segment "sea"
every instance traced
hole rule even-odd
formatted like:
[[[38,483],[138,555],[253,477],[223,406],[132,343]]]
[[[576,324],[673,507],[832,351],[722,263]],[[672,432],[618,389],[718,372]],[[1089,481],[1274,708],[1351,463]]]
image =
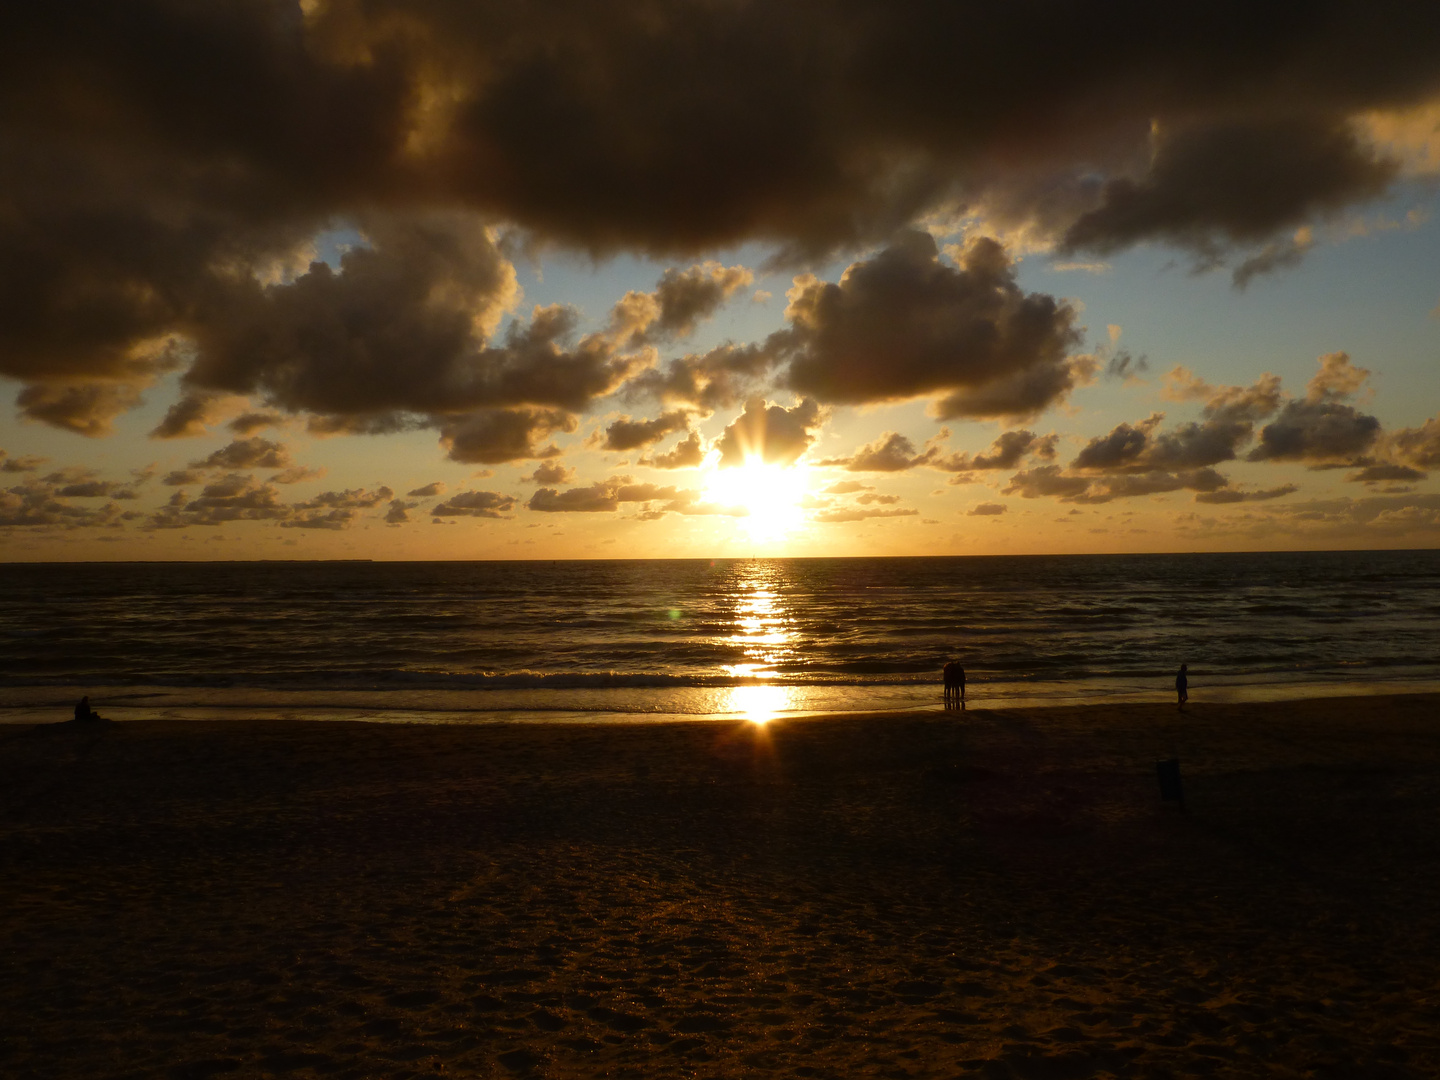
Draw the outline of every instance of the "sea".
[[[752,719],[851,711],[942,709],[941,666],[952,658],[966,667],[968,707],[1172,700],[1175,671],[1188,663],[1192,702],[1440,690],[1440,550],[1366,552],[513,562],[289,562],[12,564],[0,566],[0,722],[65,720],[82,693],[108,718],[288,718],[461,723]]]

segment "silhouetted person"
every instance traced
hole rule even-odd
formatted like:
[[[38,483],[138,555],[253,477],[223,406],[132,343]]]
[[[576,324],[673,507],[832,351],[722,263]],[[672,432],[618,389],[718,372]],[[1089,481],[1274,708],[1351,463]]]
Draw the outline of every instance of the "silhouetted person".
[[[1175,678],[1175,687],[1177,692],[1178,702],[1178,708],[1182,709],[1188,698],[1188,666],[1183,662]]]
[[[103,719],[99,714],[94,712],[90,707],[88,695],[83,697],[75,707],[74,712],[74,719],[77,721],[91,721]]]
[[[957,703],[963,710],[965,706],[965,675],[964,668],[958,662],[952,661],[946,664],[943,669],[943,674],[945,697],[945,704],[947,708]]]

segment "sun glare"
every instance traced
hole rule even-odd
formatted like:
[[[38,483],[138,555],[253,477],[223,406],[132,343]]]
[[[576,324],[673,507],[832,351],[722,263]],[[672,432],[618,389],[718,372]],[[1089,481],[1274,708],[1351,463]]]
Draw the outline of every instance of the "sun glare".
[[[800,504],[805,494],[806,481],[805,470],[798,466],[785,467],[766,463],[757,456],[747,458],[743,466],[714,470],[705,491],[706,500],[725,505],[744,507],[748,512],[743,525],[751,537],[758,540],[772,540],[786,536],[803,524],[803,513]]]

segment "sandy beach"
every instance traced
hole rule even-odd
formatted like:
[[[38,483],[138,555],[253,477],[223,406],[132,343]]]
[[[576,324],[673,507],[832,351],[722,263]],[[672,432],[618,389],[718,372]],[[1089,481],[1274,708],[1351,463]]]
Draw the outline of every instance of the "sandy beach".
[[[439,726],[235,721],[20,726],[1,732],[0,1072],[9,1077],[357,1077],[554,1076],[1072,1077],[1117,1076],[1431,1077],[1440,1074],[1440,695],[1230,705],[1132,706],[852,716],[751,724]],[[1181,759],[1186,809],[1160,802],[1154,761]]]

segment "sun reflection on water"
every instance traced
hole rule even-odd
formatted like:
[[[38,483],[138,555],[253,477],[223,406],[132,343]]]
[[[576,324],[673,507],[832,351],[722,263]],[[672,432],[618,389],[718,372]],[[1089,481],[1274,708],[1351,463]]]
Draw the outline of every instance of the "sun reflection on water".
[[[762,725],[793,706],[793,688],[760,681],[778,678],[777,667],[793,657],[797,636],[780,592],[771,586],[766,569],[758,566],[740,583],[734,598],[733,629],[723,640],[741,651],[743,660],[723,666],[728,675],[754,682],[731,688],[728,711],[743,715],[752,722]]]
[[[726,711],[742,715],[748,722],[763,726],[793,706],[792,688],[775,685],[744,685],[731,688],[729,705]]]

